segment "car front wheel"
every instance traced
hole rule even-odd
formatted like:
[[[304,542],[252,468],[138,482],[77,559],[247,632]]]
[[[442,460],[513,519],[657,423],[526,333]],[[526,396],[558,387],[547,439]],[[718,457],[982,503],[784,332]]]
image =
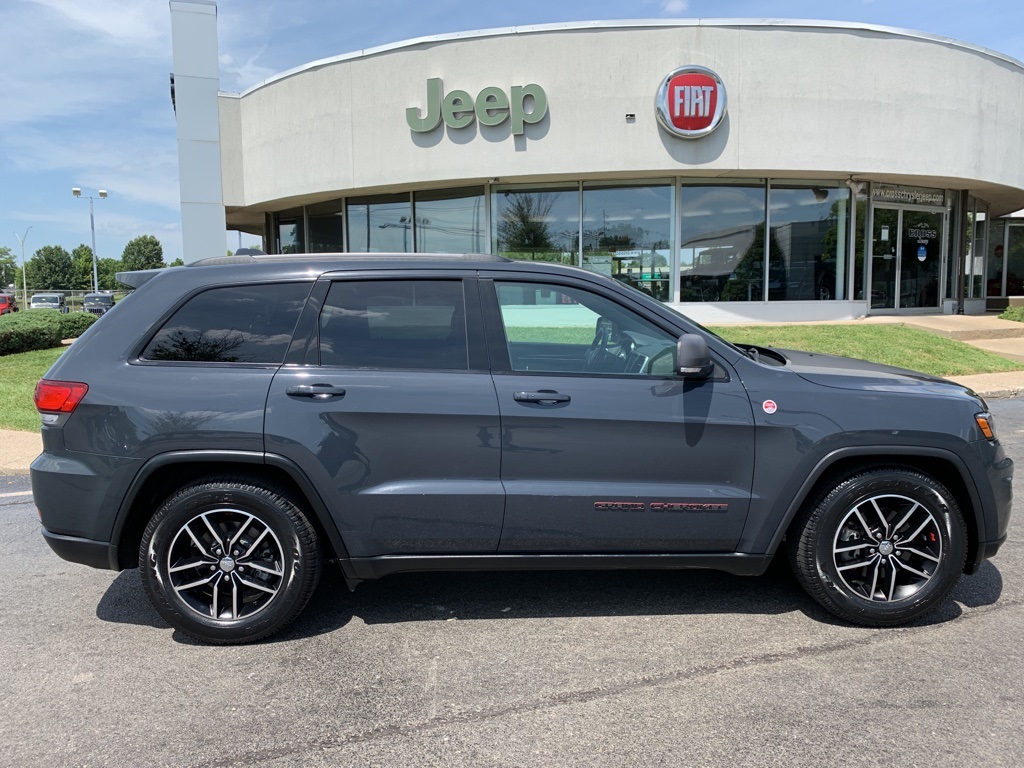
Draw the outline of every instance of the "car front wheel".
[[[301,508],[279,490],[236,479],[212,479],[187,485],[164,502],[147,525],[140,546],[140,567],[143,584],[154,607],[171,626],[202,641],[217,644],[244,643],[260,640],[284,628],[300,613],[312,595],[319,578],[321,561],[316,531]]]
[[[967,534],[962,514],[951,492],[934,478],[916,471],[902,468],[876,468],[845,479],[806,512],[797,526],[797,540],[790,547],[791,564],[798,580],[814,599],[836,616],[852,622],[872,626],[889,626],[905,623],[926,614],[946,599],[962,572],[966,556]]]

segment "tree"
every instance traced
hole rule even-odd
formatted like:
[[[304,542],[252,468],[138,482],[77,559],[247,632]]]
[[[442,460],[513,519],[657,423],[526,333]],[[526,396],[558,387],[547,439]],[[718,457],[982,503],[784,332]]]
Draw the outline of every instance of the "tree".
[[[177,267],[184,266],[184,262],[182,258],[178,257],[167,266],[173,267]]]
[[[507,206],[502,212],[497,227],[499,250],[513,252],[534,252],[555,250],[547,221],[555,200],[545,194],[509,193],[507,200]]]
[[[74,273],[74,279],[71,287],[77,290],[91,290],[92,286],[92,262],[93,256],[91,247],[85,244],[81,244],[72,251],[72,258]]]
[[[126,246],[122,255],[122,267],[124,271],[131,271],[158,268],[166,266],[163,260],[163,250],[159,241],[153,235],[142,235],[130,241]]]
[[[36,289],[55,290],[66,290],[72,287],[74,280],[74,268],[71,255],[61,246],[43,246],[37,250],[27,265],[27,275],[29,283]]]
[[[99,288],[102,290],[114,290],[117,288],[116,273],[121,270],[121,264],[120,260],[109,258],[102,258],[98,260],[97,268]]]
[[[8,246],[0,246],[0,291],[7,291],[12,284],[16,286],[21,284],[15,282],[20,273],[15,256]]]

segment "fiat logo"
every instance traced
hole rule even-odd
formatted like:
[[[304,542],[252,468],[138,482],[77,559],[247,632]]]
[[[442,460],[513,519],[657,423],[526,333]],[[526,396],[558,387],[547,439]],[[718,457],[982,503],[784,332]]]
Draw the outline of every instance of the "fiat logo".
[[[725,87],[720,77],[714,72],[704,67],[694,65],[678,68],[663,79],[656,98],[656,108],[658,119],[665,129],[679,137],[691,139],[706,136],[718,127],[725,115],[727,103]]]

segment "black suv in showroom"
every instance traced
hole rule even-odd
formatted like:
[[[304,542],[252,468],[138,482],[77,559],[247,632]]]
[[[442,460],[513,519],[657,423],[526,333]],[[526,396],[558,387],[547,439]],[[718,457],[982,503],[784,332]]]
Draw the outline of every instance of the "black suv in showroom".
[[[1004,453],[983,399],[961,385],[910,371],[832,356],[728,343],[638,290],[582,269],[478,255],[371,255],[219,257],[182,268],[119,274],[134,291],[89,328],[39,381],[35,397],[42,419],[43,452],[32,465],[32,486],[47,543],[64,559],[115,570],[138,567],[152,604],[175,629],[211,643],[240,643],[264,638],[294,620],[312,595],[325,562],[337,563],[348,585],[398,572],[441,570],[709,568],[756,576],[784,549],[800,583],[825,609],[850,622],[883,627],[914,620],[945,600],[961,573],[973,573],[1006,540],[1013,463]]]

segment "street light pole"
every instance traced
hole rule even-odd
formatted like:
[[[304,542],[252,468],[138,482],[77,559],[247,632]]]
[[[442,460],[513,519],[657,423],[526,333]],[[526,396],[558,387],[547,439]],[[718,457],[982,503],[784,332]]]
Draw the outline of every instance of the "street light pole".
[[[31,224],[25,231],[24,235],[18,236],[17,232],[13,233],[19,240],[21,246],[22,256],[23,288],[23,304],[27,307],[28,303],[26,274],[27,270],[27,265],[25,257],[24,243],[28,233],[32,228]]]
[[[94,218],[93,195],[87,195],[90,207],[90,223],[92,243],[93,290],[94,292],[98,292],[98,276]],[[72,193],[74,197],[79,198],[83,197],[80,188],[72,188]],[[97,196],[101,199],[105,199],[108,195],[107,191],[100,189]]]

